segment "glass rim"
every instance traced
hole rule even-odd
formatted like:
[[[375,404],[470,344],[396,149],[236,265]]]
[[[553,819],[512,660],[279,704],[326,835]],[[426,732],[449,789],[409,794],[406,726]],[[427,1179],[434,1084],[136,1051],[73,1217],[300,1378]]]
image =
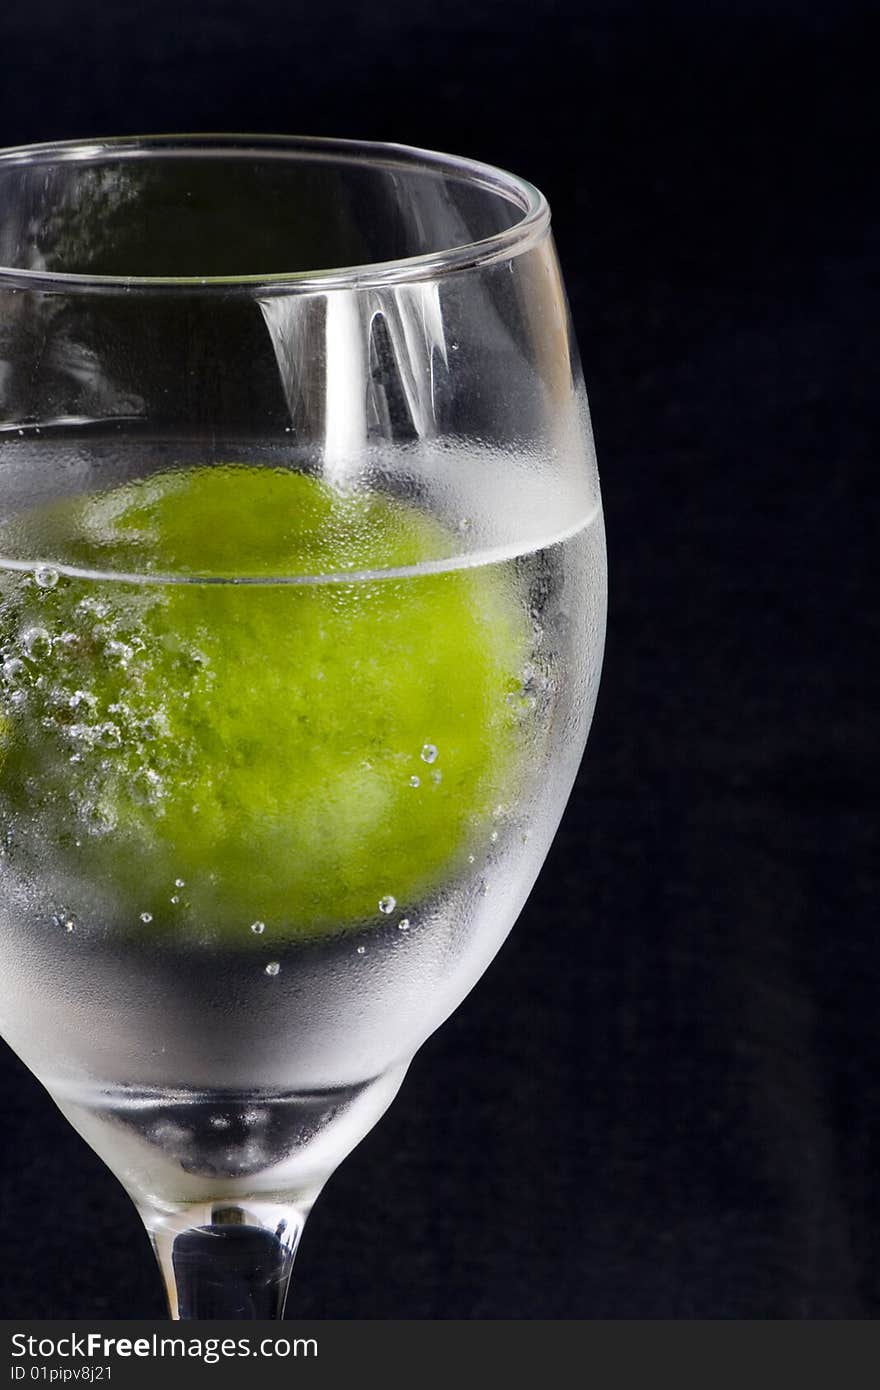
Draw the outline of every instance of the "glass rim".
[[[259,296],[275,293],[312,293],[337,289],[361,289],[444,278],[455,272],[512,259],[538,243],[550,229],[550,208],[544,195],[529,181],[504,169],[474,159],[398,143],[318,136],[218,133],[211,132],[66,140],[0,148],[0,171],[16,165],[100,164],[110,158],[127,160],[199,157],[239,159],[256,155],[269,159],[329,162],[404,168],[455,177],[488,191],[521,209],[522,217],[511,226],[483,238],[441,250],[396,259],[315,270],[285,271],[268,274],[196,277],[96,275],[66,271],[47,271],[0,265],[0,287],[72,293],[220,292]]]

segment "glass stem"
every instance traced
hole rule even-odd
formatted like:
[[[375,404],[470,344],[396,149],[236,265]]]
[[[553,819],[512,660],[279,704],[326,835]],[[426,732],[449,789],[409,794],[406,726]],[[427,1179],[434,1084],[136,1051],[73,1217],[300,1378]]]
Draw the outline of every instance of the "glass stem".
[[[309,1210],[270,1202],[233,1200],[194,1204],[171,1212],[139,1207],[165,1280],[170,1315],[173,1320],[206,1319],[278,1319],[282,1318],[296,1251]]]

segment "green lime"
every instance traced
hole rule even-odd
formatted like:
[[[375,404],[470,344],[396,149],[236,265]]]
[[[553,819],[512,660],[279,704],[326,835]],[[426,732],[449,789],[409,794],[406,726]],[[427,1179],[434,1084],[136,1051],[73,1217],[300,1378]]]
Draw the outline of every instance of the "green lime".
[[[99,884],[119,917],[141,932],[257,941],[264,930],[290,938],[353,927],[422,901],[491,831],[491,811],[515,786],[519,730],[515,699],[527,653],[528,624],[500,570],[489,567],[365,577],[364,572],[409,568],[455,553],[452,535],[416,507],[382,496],[344,495],[305,475],[267,468],[227,466],[166,472],[110,491],[37,508],[17,522],[17,545],[100,575],[155,575],[149,583],[37,571],[36,576],[4,573],[0,609],[0,804],[15,852],[51,866],[52,877]]]

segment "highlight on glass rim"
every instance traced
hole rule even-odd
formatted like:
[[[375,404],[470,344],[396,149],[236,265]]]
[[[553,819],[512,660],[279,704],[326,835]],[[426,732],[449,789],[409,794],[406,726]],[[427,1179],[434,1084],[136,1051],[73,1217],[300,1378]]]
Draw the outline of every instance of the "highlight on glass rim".
[[[266,136],[193,136],[29,146],[0,152],[0,581],[0,1032],[132,1197],[153,1241],[173,1318],[280,1318],[300,1233],[324,1182],[391,1104],[414,1053],[466,996],[512,928],[550,847],[583,753],[599,681],[605,625],[605,548],[598,478],[583,382],[543,196],[522,178],[472,161],[397,145]]]

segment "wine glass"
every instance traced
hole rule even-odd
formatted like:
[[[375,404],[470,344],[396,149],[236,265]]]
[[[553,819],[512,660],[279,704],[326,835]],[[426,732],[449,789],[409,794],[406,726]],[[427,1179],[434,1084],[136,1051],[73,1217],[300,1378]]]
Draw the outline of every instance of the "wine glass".
[[[600,676],[606,597],[601,505],[588,409],[543,196],[523,179],[472,161],[395,145],[266,136],[177,136],[44,145],[0,151],[0,851],[1,1033],[133,1197],[157,1252],[173,1317],[281,1317],[297,1241],[322,1184],[389,1106],[417,1049],[466,996],[511,929],[549,848],[582,755]]]

